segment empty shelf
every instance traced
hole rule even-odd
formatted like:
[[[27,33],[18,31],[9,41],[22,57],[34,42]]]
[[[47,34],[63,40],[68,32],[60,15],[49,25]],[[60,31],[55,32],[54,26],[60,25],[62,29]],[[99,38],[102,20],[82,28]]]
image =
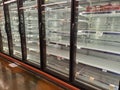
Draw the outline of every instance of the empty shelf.
[[[76,58],[78,62],[84,64],[94,67],[109,71],[115,73],[120,74],[120,68],[119,70],[120,66],[120,62],[112,61],[113,60],[104,59],[97,57],[88,55],[84,55],[79,53],[77,53],[77,58]],[[69,51],[68,51],[61,49],[57,49],[53,47],[47,47],[47,54],[53,55],[61,57],[68,59],[69,59]]]

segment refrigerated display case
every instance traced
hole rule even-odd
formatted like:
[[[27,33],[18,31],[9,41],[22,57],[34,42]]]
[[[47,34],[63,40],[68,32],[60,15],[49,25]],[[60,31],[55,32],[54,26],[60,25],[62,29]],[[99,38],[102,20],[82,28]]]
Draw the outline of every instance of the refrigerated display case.
[[[119,10],[120,12],[120,7],[119,0],[114,1],[106,0],[91,0],[87,1],[83,0],[78,0],[79,4],[78,8],[78,22],[77,20],[78,25],[77,30],[77,45],[76,60],[77,64],[76,75],[76,81],[81,82],[81,81],[100,87],[108,90],[118,90],[120,77],[120,38],[120,28],[119,24],[120,20],[120,15]]]
[[[77,43],[76,62],[76,66],[77,64],[75,81],[80,82],[88,84],[88,83],[94,85],[92,86],[99,87],[105,89],[110,89],[112,88],[114,90],[118,89],[119,85],[120,76],[120,72],[119,67],[120,69],[119,44],[120,46],[119,39],[120,36],[119,31],[119,16],[120,18],[119,9],[120,5],[117,3],[120,1],[113,1],[111,2],[103,0],[95,0],[97,1],[91,0],[87,1],[83,0],[79,0],[75,1],[80,5],[76,6],[77,10],[79,10],[75,13],[79,14],[75,17],[78,17],[78,21],[74,23],[78,23],[77,32]],[[69,1],[60,1],[62,2],[49,0],[43,2],[46,3],[41,6],[44,7],[44,11],[42,11],[43,17],[44,15],[43,21],[45,26],[46,38],[47,64],[47,68],[54,70],[59,73],[66,74],[68,74],[69,70],[69,60],[70,32],[70,24],[71,2]]]
[[[119,26],[120,20],[120,0],[38,0],[39,3],[37,3],[37,0],[23,0],[23,7],[18,8],[24,11],[25,30],[27,49],[27,61],[32,62],[32,65],[41,65],[40,69],[46,71],[46,72],[50,71],[54,76],[60,76],[57,78],[61,78],[63,76],[67,77],[67,82],[69,78],[70,83],[76,83],[73,85],[79,86],[85,88],[91,88],[88,90],[94,90],[96,87],[96,90],[118,90],[120,78],[120,39],[119,41],[120,35],[120,24]],[[21,57],[21,48],[20,50],[21,45],[19,33],[18,28],[18,16],[16,3],[11,3],[9,6],[10,19],[11,23],[11,28],[13,36],[13,47],[15,55],[20,54],[17,56]],[[0,18],[1,22],[0,21],[2,35],[3,39],[3,47],[4,51],[8,51],[7,35],[4,29],[4,18],[2,13]],[[77,42],[75,41],[77,37]]]
[[[21,42],[19,30],[19,22],[18,15],[17,6],[17,2],[12,3],[8,4],[9,8],[10,20],[12,35],[13,41],[12,39],[13,43],[13,53],[14,57],[20,57],[18,58],[22,59],[21,44]]]
[[[21,9],[25,10],[24,11],[25,28],[26,36],[27,50],[27,60],[36,64],[39,64],[40,62],[40,54],[39,43],[40,45],[39,40],[39,36],[38,21],[38,12],[37,7],[36,9],[37,4],[36,0],[25,0],[23,3],[23,7],[19,8]]]
[[[120,5],[117,3],[120,1],[115,1],[111,2],[102,0],[95,0],[97,1],[92,0],[88,1],[82,0],[78,0],[76,1],[80,4],[79,5],[75,7],[78,8],[78,17],[78,21],[75,23],[78,23],[77,32],[77,51],[76,56],[77,54],[76,61],[77,66],[76,71],[76,81],[80,82],[82,81],[86,83],[92,84],[92,85],[106,89],[110,89],[113,88],[113,90],[119,89],[118,88],[120,77],[120,72],[119,67],[120,69],[120,65],[119,54],[120,56],[119,49],[119,44],[120,46],[119,39],[120,36],[119,31],[119,18],[120,14],[119,13],[120,8],[119,10]],[[44,11],[41,13],[45,14],[45,20],[42,21],[45,22],[46,35],[47,51],[47,68],[51,68],[57,72],[61,73],[67,73],[69,69],[69,61],[70,31],[70,1],[60,1],[62,2],[48,0],[44,2],[47,4],[41,5],[45,7]]]
[[[7,36],[5,28],[5,20],[4,15],[3,6],[0,6],[0,28],[2,36],[3,50],[4,53],[9,54],[8,43]]]
[[[45,34],[46,38],[45,36],[46,44],[46,54],[47,54],[46,56],[47,68],[58,73],[68,77],[69,73],[69,54],[70,50],[69,46],[70,42],[70,26],[71,8],[71,4],[70,0],[44,0],[44,4],[42,4],[42,8],[45,8],[43,9],[42,10],[42,14],[43,18],[42,23],[46,26],[42,26],[45,27]],[[63,41],[65,41],[67,40],[66,44],[64,44],[65,42]]]

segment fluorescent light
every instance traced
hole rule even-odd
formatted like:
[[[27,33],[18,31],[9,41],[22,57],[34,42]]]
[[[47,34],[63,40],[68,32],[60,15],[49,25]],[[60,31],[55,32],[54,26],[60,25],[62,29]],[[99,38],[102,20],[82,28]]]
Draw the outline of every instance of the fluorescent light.
[[[18,9],[27,9],[36,8],[38,6],[36,5],[31,5],[33,6],[22,7]]]
[[[62,2],[58,2],[46,4],[45,4],[41,6],[46,6],[57,5],[67,3],[67,1],[60,1]]]
[[[4,2],[4,4],[8,4],[16,1],[17,0],[11,0]],[[0,4],[1,5],[3,5],[3,3]]]

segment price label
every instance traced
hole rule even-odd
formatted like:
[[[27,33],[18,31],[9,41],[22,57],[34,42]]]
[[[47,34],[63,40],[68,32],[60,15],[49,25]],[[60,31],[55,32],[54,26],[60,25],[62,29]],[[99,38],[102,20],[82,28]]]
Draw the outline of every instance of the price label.
[[[104,69],[101,71],[106,72],[108,71]]]
[[[83,48],[81,46],[77,46],[78,50],[79,49]]]
[[[111,84],[109,84],[109,90],[115,90],[115,85]]]
[[[93,77],[89,77],[90,82],[91,81],[94,81],[95,78]]]
[[[98,38],[103,36],[103,32],[97,31],[96,30],[96,35],[95,36],[97,40]]]
[[[103,32],[99,31],[97,31],[96,34],[98,36],[103,36]]]

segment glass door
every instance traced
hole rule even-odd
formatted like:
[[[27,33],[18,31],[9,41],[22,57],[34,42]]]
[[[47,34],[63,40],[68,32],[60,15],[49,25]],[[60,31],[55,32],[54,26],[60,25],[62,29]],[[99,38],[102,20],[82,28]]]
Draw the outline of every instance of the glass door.
[[[34,8],[38,5],[37,4],[36,0],[24,0],[23,5],[24,6],[20,8],[24,10],[25,29],[26,31],[27,50],[27,60],[33,63],[38,64],[40,63],[40,54],[39,43],[40,45],[39,40],[39,36],[38,21],[38,12],[37,8]]]
[[[9,54],[8,44],[7,35],[5,29],[5,20],[4,15],[3,6],[0,6],[0,28],[2,35],[3,48],[3,52],[7,54]]]
[[[70,43],[70,30],[71,8],[71,4],[70,0],[44,0],[44,5],[43,3],[42,8],[44,8],[42,12],[42,14],[44,18],[43,17],[43,22],[45,26],[46,38],[45,37],[46,43],[46,47],[47,59],[46,57],[47,61],[47,68],[51,70],[60,74],[68,76],[69,72],[69,57],[70,47],[69,49]]]
[[[12,39],[13,43],[13,53],[15,57],[20,57],[18,58],[22,59],[21,47],[21,43],[19,29],[19,25],[18,14],[17,7],[17,3],[15,2],[16,3],[12,3],[8,4],[9,8],[10,19],[11,29],[12,35],[13,41]]]
[[[119,83],[120,77],[120,32],[120,7],[120,1],[118,0],[106,0],[77,0],[79,3],[78,9],[78,22],[77,43],[77,54],[76,52],[77,58],[76,57],[77,64],[76,81],[81,82],[88,83],[101,88],[109,90],[118,90]]]

